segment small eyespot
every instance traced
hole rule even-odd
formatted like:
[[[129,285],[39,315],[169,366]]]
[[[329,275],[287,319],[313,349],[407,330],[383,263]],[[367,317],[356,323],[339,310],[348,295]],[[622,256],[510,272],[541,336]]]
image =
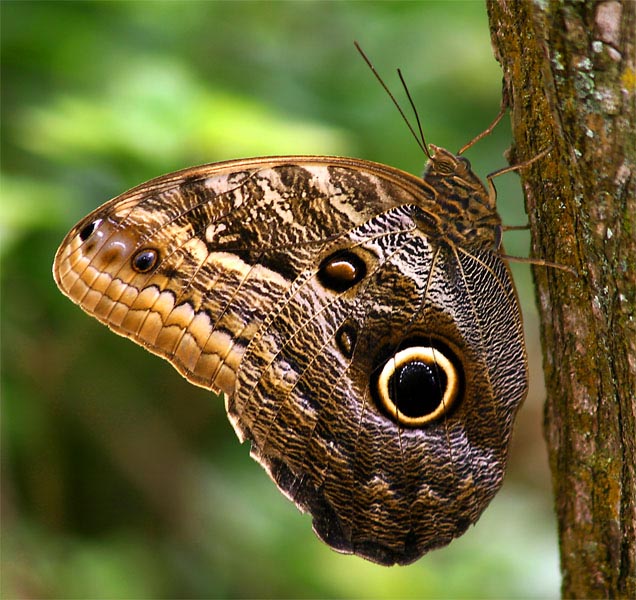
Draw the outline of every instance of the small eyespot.
[[[97,227],[98,227],[102,220],[101,219],[97,219],[84,227],[79,233],[79,237],[82,242],[85,242],[93,233]]]
[[[131,265],[134,270],[140,273],[147,273],[154,269],[159,260],[159,254],[157,250],[153,249],[142,249],[133,256],[131,261]]]
[[[324,287],[336,292],[343,292],[351,288],[363,278],[366,274],[366,264],[360,257],[350,250],[341,250],[330,255],[322,261],[318,270],[318,278]]]
[[[357,340],[357,328],[353,321],[349,320],[338,329],[335,335],[336,343],[339,349],[346,358],[352,358]]]

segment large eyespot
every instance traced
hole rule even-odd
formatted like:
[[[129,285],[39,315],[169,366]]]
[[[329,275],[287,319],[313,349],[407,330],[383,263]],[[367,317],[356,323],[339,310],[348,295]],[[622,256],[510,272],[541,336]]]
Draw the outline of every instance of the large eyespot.
[[[150,248],[142,249],[135,253],[131,260],[131,265],[134,270],[140,273],[147,273],[154,269],[154,267],[158,264],[159,254],[157,250]]]
[[[336,292],[343,292],[349,289],[361,280],[366,274],[366,265],[363,259],[350,250],[340,250],[326,257],[320,264],[317,275],[319,280],[323,286]]]
[[[92,235],[95,230],[101,223],[102,219],[97,219],[84,227],[82,229],[79,233],[79,237],[82,242],[84,242]]]
[[[374,395],[381,409],[393,420],[400,425],[410,427],[418,427],[437,420],[448,414],[461,397],[463,382],[463,374],[460,363],[448,348],[440,344],[439,347],[431,345],[413,345],[394,353],[382,366],[379,375],[374,383]]]

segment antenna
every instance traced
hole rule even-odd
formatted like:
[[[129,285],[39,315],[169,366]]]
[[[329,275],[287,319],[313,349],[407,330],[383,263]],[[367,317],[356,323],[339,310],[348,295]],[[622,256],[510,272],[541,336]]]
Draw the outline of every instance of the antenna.
[[[426,143],[418,112],[407,85],[404,79],[400,68],[397,69],[399,78],[406,93],[415,117],[423,147],[429,159],[431,158],[427,148],[427,144]]]
[[[407,118],[398,102],[384,81],[375,68],[373,64],[361,48],[357,41],[354,41],[354,45],[388,95],[399,112],[418,145],[430,160],[431,157],[423,133],[419,117],[410,93],[403,78],[400,68],[397,71],[408,98],[411,106],[414,112],[419,132],[419,136]]]

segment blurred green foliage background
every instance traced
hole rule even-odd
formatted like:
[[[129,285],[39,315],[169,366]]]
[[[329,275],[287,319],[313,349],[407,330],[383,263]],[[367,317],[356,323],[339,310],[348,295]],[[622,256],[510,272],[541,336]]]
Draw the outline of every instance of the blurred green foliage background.
[[[265,154],[342,154],[384,162],[418,174],[425,160],[390,102],[352,46],[357,38],[400,98],[404,98],[394,70],[401,66],[420,113],[428,141],[455,150],[488,125],[499,108],[501,74],[491,52],[485,6],[474,2],[2,2],[2,183],[0,207],[2,315],[2,597],[7,598],[198,598],[210,597],[537,598],[558,596],[557,550],[545,453],[540,429],[542,390],[534,295],[526,267],[513,266],[524,306],[533,389],[518,418],[509,472],[503,489],[478,524],[462,538],[406,568],[384,568],[329,550],[311,532],[310,520],[282,496],[235,438],[219,399],[185,382],[170,366],[87,317],[56,290],[50,272],[55,249],[69,227],[96,206],[147,178],[195,164]],[[477,173],[483,175],[507,164],[502,155],[510,141],[506,122],[468,153]],[[500,209],[507,224],[526,222],[516,174],[498,180]],[[511,234],[506,240],[508,254],[525,255],[528,235]]]

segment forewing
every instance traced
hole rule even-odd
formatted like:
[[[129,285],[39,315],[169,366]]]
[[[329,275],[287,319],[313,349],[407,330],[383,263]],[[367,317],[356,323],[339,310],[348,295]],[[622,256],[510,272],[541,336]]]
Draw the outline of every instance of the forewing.
[[[312,268],[324,245],[386,209],[387,197],[396,205],[413,202],[417,189],[417,179],[372,163],[338,158],[282,157],[274,159],[257,159],[214,164],[174,173],[143,184],[103,205],[79,223],[65,238],[55,258],[54,275],[60,289],[82,308],[120,334],[130,338],[153,352],[168,359],[184,376],[197,385],[233,394],[236,374],[247,345],[265,321],[275,303],[297,279]],[[136,268],[142,252],[156,253],[156,262],[148,272]]]

